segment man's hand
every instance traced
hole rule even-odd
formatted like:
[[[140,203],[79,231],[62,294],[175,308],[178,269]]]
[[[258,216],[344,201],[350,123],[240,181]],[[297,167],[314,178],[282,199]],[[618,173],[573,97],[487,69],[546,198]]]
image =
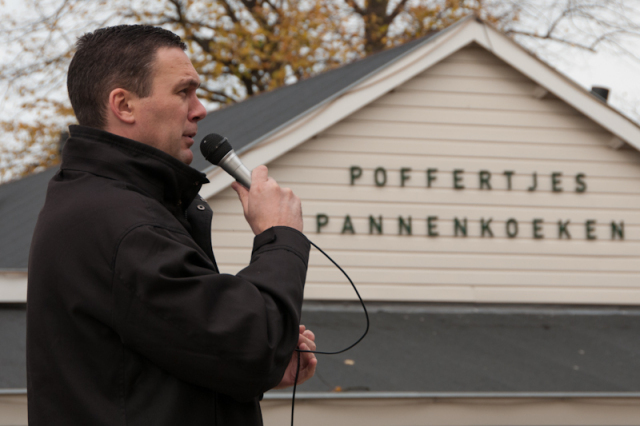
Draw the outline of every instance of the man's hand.
[[[297,384],[303,383],[314,375],[317,364],[317,360],[314,353],[302,352],[300,355],[300,367]],[[294,385],[296,374],[298,359],[298,354],[295,350],[283,377],[280,383],[275,389],[282,389]],[[298,344],[298,349],[316,351],[315,336],[310,330],[306,330],[304,325],[300,325],[300,332]]]
[[[258,166],[252,172],[251,187],[249,191],[237,182],[232,182],[232,188],[237,192],[243,207],[245,218],[256,236],[272,226],[287,226],[302,231],[303,225],[300,199],[288,188],[281,188],[273,178],[269,177],[266,166]]]

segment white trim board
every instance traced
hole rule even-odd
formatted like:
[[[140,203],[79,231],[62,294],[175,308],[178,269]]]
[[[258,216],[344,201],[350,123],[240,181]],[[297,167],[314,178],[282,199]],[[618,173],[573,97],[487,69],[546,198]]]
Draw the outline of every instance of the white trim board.
[[[477,24],[483,25],[486,32],[486,37],[476,41],[505,62],[543,87],[609,131],[635,148],[640,150],[640,127],[611,107],[605,102],[598,99],[576,83],[530,54],[512,40],[485,24]]]
[[[392,63],[317,108],[312,109],[264,140],[238,155],[250,170],[261,164],[267,164],[414,77],[470,43],[476,42],[519,71],[630,145],[640,150],[640,127],[569,79],[530,54],[504,35],[477,19],[466,19],[444,31],[436,37],[429,39]],[[208,199],[228,187],[234,181],[218,167],[206,174],[211,183],[204,186],[200,193],[203,198]]]
[[[27,300],[27,272],[8,272],[0,271],[0,303],[25,303]]]

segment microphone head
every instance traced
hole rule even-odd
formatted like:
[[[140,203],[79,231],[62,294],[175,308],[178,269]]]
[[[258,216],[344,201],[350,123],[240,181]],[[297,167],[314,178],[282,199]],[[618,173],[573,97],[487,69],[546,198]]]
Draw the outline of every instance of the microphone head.
[[[201,152],[207,160],[215,165],[219,165],[220,160],[232,150],[232,148],[226,137],[213,133],[204,137],[200,145]]]

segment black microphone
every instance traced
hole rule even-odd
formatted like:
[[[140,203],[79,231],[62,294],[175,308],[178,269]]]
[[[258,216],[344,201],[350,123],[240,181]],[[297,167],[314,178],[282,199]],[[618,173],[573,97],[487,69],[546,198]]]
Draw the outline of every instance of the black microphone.
[[[204,137],[200,145],[201,152],[206,159],[213,164],[220,167],[245,187],[249,190],[251,183],[251,173],[243,164],[232,148],[226,137],[213,133]]]

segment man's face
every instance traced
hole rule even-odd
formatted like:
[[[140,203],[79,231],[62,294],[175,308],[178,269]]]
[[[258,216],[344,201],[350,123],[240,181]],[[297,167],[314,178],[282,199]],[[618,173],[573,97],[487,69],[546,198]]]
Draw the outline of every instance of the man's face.
[[[206,116],[206,110],[196,96],[196,90],[200,83],[199,77],[186,54],[180,48],[161,48],[157,51],[153,67],[154,71],[151,96],[143,98],[137,98],[136,118],[137,130],[136,140],[159,149],[181,161],[186,164],[190,164],[193,158],[193,154],[190,149],[194,142],[193,138],[197,132],[197,122]]]

